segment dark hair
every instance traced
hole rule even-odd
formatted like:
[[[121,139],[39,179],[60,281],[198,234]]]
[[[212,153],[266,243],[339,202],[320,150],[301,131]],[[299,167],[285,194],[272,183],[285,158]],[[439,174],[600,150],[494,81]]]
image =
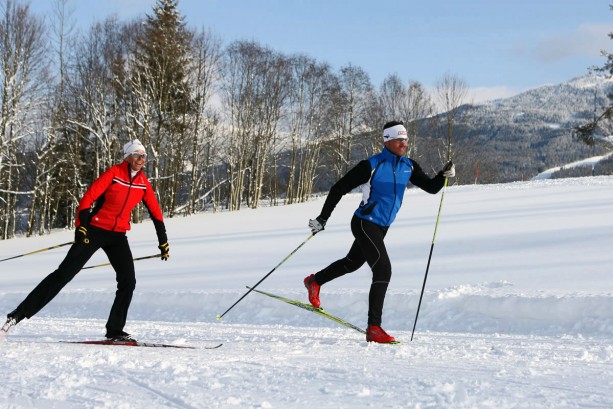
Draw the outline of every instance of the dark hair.
[[[383,126],[383,130],[390,128],[397,125],[404,125],[403,121],[399,121],[393,120],[395,121],[390,121],[384,124],[386,125]]]

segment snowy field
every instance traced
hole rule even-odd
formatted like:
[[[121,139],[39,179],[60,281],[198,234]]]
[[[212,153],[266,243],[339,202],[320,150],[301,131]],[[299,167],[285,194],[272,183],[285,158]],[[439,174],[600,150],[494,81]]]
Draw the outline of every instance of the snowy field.
[[[367,344],[362,334],[295,307],[252,292],[220,321],[214,319],[309,236],[307,221],[319,214],[323,198],[299,205],[167,219],[171,258],[167,263],[157,259],[137,261],[137,286],[126,330],[142,341],[193,345],[196,349],[135,348],[64,344],[57,342],[101,338],[114,293],[114,274],[110,266],[84,270],[38,315],[15,326],[0,345],[0,408],[574,408],[613,408],[613,176],[478,186],[448,187],[415,337],[410,339],[440,198],[415,189],[406,193],[403,207],[386,240],[394,270],[384,310],[383,327],[403,343],[399,345]],[[360,197],[348,194],[337,207],[325,231],[313,238],[260,285],[260,289],[307,301],[302,279],[345,254],[352,240],[348,223]],[[65,247],[0,263],[0,314],[10,312],[40,280],[60,263],[67,251]],[[322,287],[322,307],[356,325],[365,327],[370,270],[363,268]],[[0,259],[73,240],[72,230],[41,237],[0,241]],[[135,258],[157,253],[157,243],[151,222],[135,225],[129,236]],[[91,266],[107,262],[102,251],[89,262]],[[223,342],[220,349],[204,349]]]

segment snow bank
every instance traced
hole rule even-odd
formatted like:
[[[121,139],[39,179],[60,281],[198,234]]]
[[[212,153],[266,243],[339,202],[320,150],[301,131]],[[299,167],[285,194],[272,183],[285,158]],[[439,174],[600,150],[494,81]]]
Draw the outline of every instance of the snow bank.
[[[590,337],[613,337],[613,297],[611,293],[565,293],[550,291],[514,291],[511,284],[503,282],[478,285],[462,285],[438,291],[426,291],[422,303],[418,324],[419,331],[439,331],[453,333],[490,333],[545,336],[579,335]],[[245,291],[148,291],[135,293],[128,320],[201,323],[217,323],[216,315],[222,313],[245,293]],[[274,325],[323,328],[338,328],[338,324],[304,310],[253,292],[224,316],[223,322],[234,324]],[[92,318],[105,319],[114,296],[113,291],[63,291],[49,306],[39,313],[40,317]],[[322,305],[328,311],[364,329],[368,306],[368,293],[363,290],[321,292]],[[419,298],[419,292],[401,292],[390,289],[386,298],[384,316],[385,328],[392,330],[410,331],[413,325]],[[0,310],[8,311],[25,297],[26,293],[0,293]],[[268,289],[262,285],[269,292],[306,302],[306,290]]]

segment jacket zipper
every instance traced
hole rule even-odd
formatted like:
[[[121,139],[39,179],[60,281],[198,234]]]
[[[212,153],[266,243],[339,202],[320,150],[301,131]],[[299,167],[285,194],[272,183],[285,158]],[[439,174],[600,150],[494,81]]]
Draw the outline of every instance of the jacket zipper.
[[[125,198],[124,203],[115,218],[115,222],[112,229],[110,230],[114,231],[116,227],[119,218],[123,212],[125,208],[130,195],[131,190],[133,182],[133,178],[131,175],[130,166],[128,163],[128,176],[130,183],[130,185],[128,189],[127,194]]]
[[[396,173],[397,167],[400,159],[401,158],[397,157],[395,165],[392,160],[393,168],[392,167],[393,176],[393,187],[394,185],[393,191],[394,199],[389,213],[387,223],[385,224],[389,225],[390,223],[391,217],[393,213],[397,197],[397,192]]]

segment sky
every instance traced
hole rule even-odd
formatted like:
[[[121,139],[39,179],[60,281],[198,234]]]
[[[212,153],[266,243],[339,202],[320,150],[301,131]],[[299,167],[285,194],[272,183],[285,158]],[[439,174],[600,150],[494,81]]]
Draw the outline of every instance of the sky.
[[[412,189],[405,194],[403,206],[384,240],[394,268],[383,311],[383,328],[402,343],[398,345],[367,344],[364,335],[304,310],[251,292],[219,321],[215,319],[275,266],[279,265],[258,288],[306,302],[303,278],[345,255],[352,240],[348,222],[360,199],[359,193],[343,196],[324,229],[281,264],[277,264],[309,236],[307,221],[319,213],[325,197],[294,205],[202,214],[166,219],[171,257],[167,262],[151,259],[136,262],[137,284],[125,329],[141,341],[193,346],[197,349],[134,348],[67,344],[58,342],[101,338],[114,293],[114,272],[109,266],[83,270],[41,312],[15,326],[0,343],[0,407],[10,409],[188,409],[269,408],[290,409],[435,408],[440,409],[613,408],[613,251],[613,175],[502,184],[451,186],[446,189],[425,291],[413,341],[411,335],[441,196]],[[66,255],[66,247],[0,262],[0,314],[10,312]],[[371,272],[366,267],[321,286],[322,308],[364,329]],[[0,241],[0,260],[72,240],[73,230],[41,236]],[[135,258],[158,253],[152,222],[137,223],[127,235]],[[87,265],[107,262],[102,250]],[[223,342],[219,349],[203,349]]]
[[[448,73],[463,79],[470,89],[469,97],[473,102],[510,96],[543,85],[560,83],[587,74],[589,67],[604,65],[605,59],[600,54],[601,50],[613,51],[612,43],[607,34],[613,31],[613,14],[606,0],[524,0],[508,1],[468,0],[464,1],[448,0],[415,1],[399,0],[179,0],[179,9],[191,28],[210,30],[222,40],[224,45],[240,40],[252,40],[286,54],[305,54],[320,61],[329,63],[335,71],[350,64],[364,68],[377,88],[389,74],[397,74],[404,81],[418,81],[431,90]],[[67,0],[80,27],[88,27],[91,23],[115,13],[122,19],[140,18],[151,11],[154,0]],[[54,0],[32,0],[33,10],[48,15]]]

